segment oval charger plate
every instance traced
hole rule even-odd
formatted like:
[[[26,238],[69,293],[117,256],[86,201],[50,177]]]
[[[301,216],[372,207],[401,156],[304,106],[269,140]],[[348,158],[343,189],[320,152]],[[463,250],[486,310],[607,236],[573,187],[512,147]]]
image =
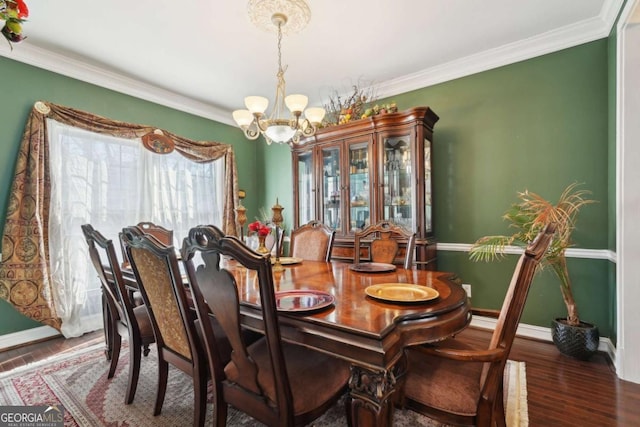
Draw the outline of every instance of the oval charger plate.
[[[420,285],[404,283],[386,283],[373,285],[365,288],[365,293],[371,297],[379,300],[404,303],[419,303],[429,301],[437,298],[440,294],[435,289]]]
[[[359,263],[350,265],[349,268],[354,271],[359,272],[371,273],[386,272],[396,271],[396,266],[392,264],[381,263],[371,262],[366,262],[364,263]]]
[[[277,310],[285,312],[309,312],[323,309],[330,306],[334,303],[334,296],[326,292],[313,290],[293,290],[289,291],[279,291],[275,292]]]

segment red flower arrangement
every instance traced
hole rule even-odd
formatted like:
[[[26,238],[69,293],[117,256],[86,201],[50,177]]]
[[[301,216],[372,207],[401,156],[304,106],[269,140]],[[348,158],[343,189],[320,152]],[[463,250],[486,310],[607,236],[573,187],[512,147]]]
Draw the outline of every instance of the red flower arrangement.
[[[29,10],[24,0],[0,0],[0,20],[5,22],[1,30],[2,33],[9,43],[12,48],[11,43],[15,43],[24,40],[25,36],[22,35],[22,24],[29,15]]]
[[[271,231],[270,227],[264,224],[263,225],[260,221],[256,221],[254,222],[249,224],[248,227],[250,232],[252,232],[256,233],[260,236],[265,236],[269,235]]]

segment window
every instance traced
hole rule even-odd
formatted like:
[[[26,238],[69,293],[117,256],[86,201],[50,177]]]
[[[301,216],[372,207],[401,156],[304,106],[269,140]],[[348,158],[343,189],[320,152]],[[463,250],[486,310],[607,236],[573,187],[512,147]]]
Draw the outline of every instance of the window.
[[[49,244],[52,285],[58,313],[62,320],[62,331],[65,336],[76,336],[102,327],[100,283],[88,256],[86,245],[80,226],[89,223],[108,238],[112,239],[118,249],[118,233],[123,227],[143,221],[150,221],[173,230],[176,248],[190,228],[200,224],[222,224],[224,160],[201,163],[194,162],[174,151],[169,154],[156,154],[145,149],[140,141],[100,134],[65,125],[47,118],[50,148],[51,199],[49,219]]]

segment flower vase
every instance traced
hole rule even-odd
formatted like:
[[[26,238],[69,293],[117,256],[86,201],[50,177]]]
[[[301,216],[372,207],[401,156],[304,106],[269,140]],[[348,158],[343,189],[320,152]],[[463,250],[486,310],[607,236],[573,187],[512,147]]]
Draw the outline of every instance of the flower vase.
[[[259,245],[257,249],[255,250],[259,253],[264,254],[268,254],[270,251],[265,247],[266,236],[258,235]]]

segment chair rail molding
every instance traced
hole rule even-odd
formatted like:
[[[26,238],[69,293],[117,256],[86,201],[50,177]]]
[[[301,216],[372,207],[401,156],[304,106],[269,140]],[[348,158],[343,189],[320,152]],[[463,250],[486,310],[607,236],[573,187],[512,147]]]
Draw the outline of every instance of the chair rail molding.
[[[598,259],[604,259],[617,264],[617,253],[607,249],[593,249],[569,248],[566,252],[566,257],[573,258]],[[473,245],[464,243],[437,243],[437,250],[442,251],[465,252],[469,252]],[[519,255],[523,253],[523,248],[516,246],[505,246],[504,254]]]

